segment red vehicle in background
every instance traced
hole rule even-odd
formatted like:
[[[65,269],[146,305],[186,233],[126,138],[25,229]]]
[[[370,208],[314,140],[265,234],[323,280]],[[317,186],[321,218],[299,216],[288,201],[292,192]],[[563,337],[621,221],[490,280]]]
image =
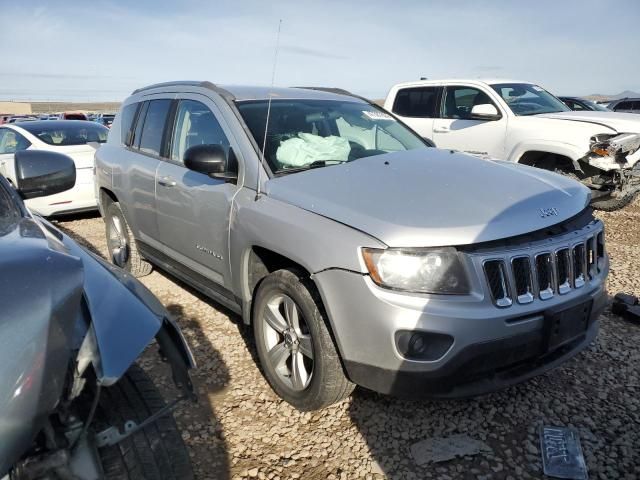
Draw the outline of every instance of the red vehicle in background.
[[[60,114],[59,119],[66,120],[88,120],[88,115],[83,112],[76,111],[72,111],[70,112],[64,112]]]

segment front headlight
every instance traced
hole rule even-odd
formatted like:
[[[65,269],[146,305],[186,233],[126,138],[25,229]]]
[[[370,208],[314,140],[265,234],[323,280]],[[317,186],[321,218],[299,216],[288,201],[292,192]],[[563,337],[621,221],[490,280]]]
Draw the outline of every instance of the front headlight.
[[[447,294],[468,294],[470,290],[467,274],[457,251],[453,248],[419,249],[383,249],[363,248],[362,252],[365,263],[374,282],[380,286],[393,289],[424,293]]]

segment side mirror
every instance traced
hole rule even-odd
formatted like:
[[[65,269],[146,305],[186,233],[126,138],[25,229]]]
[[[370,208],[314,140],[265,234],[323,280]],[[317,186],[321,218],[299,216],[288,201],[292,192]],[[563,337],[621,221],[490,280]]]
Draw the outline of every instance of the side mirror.
[[[14,157],[16,180],[16,189],[23,199],[42,197],[66,191],[74,187],[76,179],[76,170],[74,161],[68,156],[56,152],[39,150],[23,150],[15,153]]]
[[[491,104],[480,104],[472,107],[470,115],[471,119],[484,120],[497,120],[501,118],[500,114],[495,106]]]
[[[237,173],[228,171],[227,164],[227,155],[223,146],[216,144],[206,144],[204,145],[196,145],[189,148],[185,152],[183,161],[185,166],[190,169],[217,179],[232,180],[237,179]]]

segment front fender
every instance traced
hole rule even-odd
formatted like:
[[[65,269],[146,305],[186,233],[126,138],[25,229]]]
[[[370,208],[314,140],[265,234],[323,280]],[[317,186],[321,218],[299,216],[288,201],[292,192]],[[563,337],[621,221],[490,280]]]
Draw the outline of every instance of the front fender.
[[[240,265],[239,269],[234,270],[233,292],[245,302],[250,302],[253,292],[249,287],[248,268],[250,256],[253,247],[261,247],[279,254],[300,265],[311,274],[328,269],[336,268],[363,273],[367,271],[359,252],[360,247],[385,248],[383,243],[367,234],[333,220],[264,195],[256,202],[255,193],[243,188],[235,197],[230,236],[230,253],[231,265]]]
[[[567,143],[543,140],[528,140],[516,144],[507,156],[508,160],[516,162],[519,162],[523,155],[530,151],[536,151],[559,155],[569,158],[575,163],[585,155],[587,151],[575,145]]]

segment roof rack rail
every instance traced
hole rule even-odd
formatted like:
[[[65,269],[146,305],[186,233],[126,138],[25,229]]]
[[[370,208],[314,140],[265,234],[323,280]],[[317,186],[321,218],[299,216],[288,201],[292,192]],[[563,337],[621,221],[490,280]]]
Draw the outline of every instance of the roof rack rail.
[[[345,89],[333,87],[320,87],[300,86],[293,87],[293,88],[313,90],[319,91],[323,91],[331,93],[342,94],[344,95],[355,96],[355,95]]]
[[[218,91],[222,90],[210,81],[172,81],[168,82],[158,83],[143,87],[137,89],[132,92],[132,95],[148,90],[156,88],[164,87],[183,86],[191,86],[207,88],[213,90]]]
[[[313,90],[317,91],[321,91],[348,96],[349,96],[363,100],[370,103],[370,100],[362,96],[353,93],[341,88],[333,87],[314,87],[296,86],[295,88]]]

